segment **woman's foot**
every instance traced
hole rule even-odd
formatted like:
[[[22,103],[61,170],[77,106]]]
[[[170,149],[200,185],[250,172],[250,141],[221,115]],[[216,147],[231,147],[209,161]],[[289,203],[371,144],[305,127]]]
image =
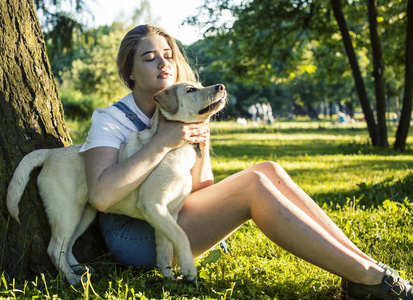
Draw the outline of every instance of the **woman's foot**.
[[[388,270],[386,270],[381,283],[377,285],[366,285],[349,282],[346,283],[346,289],[347,293],[344,299],[349,300],[375,299],[378,300],[413,300],[413,286],[407,281],[395,274]]]
[[[341,278],[341,292],[340,299],[342,300],[346,300],[347,290],[347,282],[345,279]],[[377,265],[385,270],[387,270],[389,271],[396,276],[399,277],[399,273],[395,270],[389,266],[381,262],[378,262]],[[411,285],[413,285],[413,282],[411,281],[407,282]]]

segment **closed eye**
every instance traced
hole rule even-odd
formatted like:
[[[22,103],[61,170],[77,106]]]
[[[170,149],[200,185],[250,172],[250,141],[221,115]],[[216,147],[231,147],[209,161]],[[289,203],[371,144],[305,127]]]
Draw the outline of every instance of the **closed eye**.
[[[187,93],[191,93],[196,91],[199,89],[192,87],[191,87],[187,89]]]

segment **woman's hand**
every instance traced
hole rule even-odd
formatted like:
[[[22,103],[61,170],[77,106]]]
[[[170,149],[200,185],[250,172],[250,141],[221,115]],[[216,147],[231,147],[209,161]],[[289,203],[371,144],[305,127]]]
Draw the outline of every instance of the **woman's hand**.
[[[208,126],[208,122],[195,123],[185,124],[187,123],[175,122],[166,120],[162,115],[161,118],[156,135],[158,138],[162,138],[165,142],[165,146],[171,149],[174,149],[179,147],[186,143],[200,143],[200,149],[203,151],[209,140],[210,134],[210,130]]]
[[[180,122],[168,121],[162,115],[160,121],[155,137],[159,139],[159,143],[165,145],[165,147],[171,150],[179,147],[186,143],[198,143],[201,151],[203,154],[201,158],[197,157],[195,164],[191,170],[192,178],[192,191],[198,190],[213,184],[213,176],[211,168],[209,152],[209,146],[210,130],[208,126],[208,122],[194,123],[188,124]]]

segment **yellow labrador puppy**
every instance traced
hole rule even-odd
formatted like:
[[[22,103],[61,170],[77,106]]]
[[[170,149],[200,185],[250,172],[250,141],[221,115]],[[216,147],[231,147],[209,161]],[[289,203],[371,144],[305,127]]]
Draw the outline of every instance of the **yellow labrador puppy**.
[[[74,272],[83,269],[73,255],[72,248],[76,240],[88,227],[96,215],[96,211],[88,202],[88,194],[83,156],[79,152],[81,145],[73,145],[65,148],[35,150],[24,157],[18,166],[8,187],[7,206],[10,214],[19,222],[18,204],[29,179],[29,174],[34,168],[44,166],[38,177],[39,191],[45,206],[51,228],[52,235],[47,251],[54,265],[63,272],[70,284],[80,283],[80,276]],[[196,152],[193,145],[186,144],[181,147],[169,152],[136,191],[110,208],[106,212],[127,215],[134,218],[145,219],[155,228],[157,256],[157,264],[165,278],[172,278],[171,262],[174,248],[182,271],[188,281],[195,280],[196,269],[187,236],[176,222],[178,213],[191,190],[192,181],[190,171],[195,162]],[[169,87],[156,94],[154,98],[158,106],[147,130],[132,133],[126,144],[122,145],[119,154],[119,161],[125,160],[136,152],[151,139],[157,129],[161,113],[166,119],[188,123],[207,121],[215,113],[224,107],[227,97],[225,86],[220,84],[203,88],[199,83],[180,83]]]

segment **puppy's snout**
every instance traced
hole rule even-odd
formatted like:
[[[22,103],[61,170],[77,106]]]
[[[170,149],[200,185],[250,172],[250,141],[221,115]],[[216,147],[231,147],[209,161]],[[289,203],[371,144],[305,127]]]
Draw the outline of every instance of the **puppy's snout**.
[[[215,86],[215,88],[217,91],[221,91],[225,90],[225,85],[221,84],[219,84]]]

